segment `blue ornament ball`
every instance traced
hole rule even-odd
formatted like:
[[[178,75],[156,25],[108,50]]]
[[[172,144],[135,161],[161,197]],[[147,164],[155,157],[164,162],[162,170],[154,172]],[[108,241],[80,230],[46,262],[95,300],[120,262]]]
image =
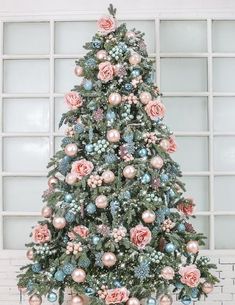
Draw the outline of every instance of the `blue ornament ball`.
[[[87,213],[90,214],[94,214],[96,211],[96,207],[94,203],[89,203],[86,208]]]
[[[146,148],[142,148],[138,150],[138,153],[139,157],[142,157],[140,158],[145,157],[147,156],[147,149]]]
[[[185,286],[180,282],[176,282],[175,285],[175,286],[177,289],[181,289]]]
[[[92,90],[93,86],[92,81],[90,80],[84,80],[83,84],[83,88],[87,91],[88,91]]]
[[[63,282],[66,276],[64,272],[62,270],[58,270],[54,275],[54,277],[57,281],[62,282]]]
[[[122,287],[122,283],[118,280],[117,279],[113,281],[114,286],[118,288]]]
[[[57,300],[57,294],[54,292],[49,292],[47,296],[47,300],[50,302],[56,302]]]
[[[138,77],[140,74],[140,70],[138,69],[134,69],[131,73],[132,76],[134,77]]]
[[[174,252],[176,248],[174,244],[172,243],[167,243],[165,247],[166,252],[169,253],[173,253]]]
[[[75,219],[75,214],[69,211],[69,213],[68,211],[65,215],[65,218],[68,223],[72,223]]]
[[[112,121],[113,120],[116,118],[116,115],[114,111],[109,110],[106,114],[106,118],[108,121]]]
[[[164,208],[164,212],[165,216],[169,216],[171,212],[169,208]]]
[[[162,182],[167,182],[169,178],[167,174],[162,174],[161,173],[160,178]]]
[[[177,229],[179,232],[185,232],[185,228],[186,229],[184,224],[183,223],[179,223],[181,224],[178,224]]]
[[[156,305],[156,299],[152,297],[149,297],[146,302],[146,305]]]
[[[31,267],[31,268],[34,273],[39,273],[42,269],[40,263],[34,263]]]
[[[99,243],[100,239],[100,237],[98,236],[93,236],[92,238],[92,242],[95,246],[96,245]]]
[[[95,290],[89,287],[85,288],[85,294],[88,296],[93,296],[95,294]]]
[[[91,152],[93,151],[93,144],[90,143],[85,145],[85,150],[90,153]]]
[[[62,271],[63,271],[65,275],[69,275],[74,271],[75,267],[73,264],[69,263],[68,263],[64,265],[62,269]]]
[[[127,83],[124,85],[125,90],[130,91],[131,91],[133,86],[131,85],[133,84]]]
[[[196,288],[192,288],[191,294],[191,298],[196,299],[197,299],[199,294],[199,290]]]
[[[191,297],[187,295],[186,295],[182,297],[181,301],[183,305],[190,305],[192,300],[191,301]]]
[[[93,40],[92,44],[94,48],[100,49],[98,48],[100,48],[102,43],[101,42],[100,40],[96,39],[97,40]]]
[[[141,178],[141,182],[144,184],[148,184],[151,180],[151,176],[147,173],[145,173]]]
[[[66,194],[64,198],[65,202],[70,203],[72,202],[73,198],[72,194]]]

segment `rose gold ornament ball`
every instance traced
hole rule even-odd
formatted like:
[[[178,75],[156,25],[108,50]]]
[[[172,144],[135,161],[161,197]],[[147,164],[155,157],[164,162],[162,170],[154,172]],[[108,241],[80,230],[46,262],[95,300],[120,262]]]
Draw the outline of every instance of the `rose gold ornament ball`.
[[[96,196],[95,203],[98,208],[106,208],[108,204],[108,200],[106,196],[104,195],[99,195],[97,198]]]
[[[140,96],[139,96],[141,103],[145,104],[149,104],[147,103],[152,100],[152,97],[150,93],[148,92],[141,92]]]
[[[73,173],[68,173],[66,176],[66,180],[65,178],[66,183],[70,185],[74,185],[77,181],[77,179],[76,175],[72,174]]]
[[[146,223],[152,223],[154,222],[156,217],[154,212],[149,210],[147,210],[143,212],[142,215],[142,220]]]
[[[30,296],[29,300],[29,304],[32,305],[40,305],[42,304],[42,300],[41,296],[35,294],[31,296]]]
[[[159,305],[172,305],[173,301],[171,296],[166,294],[167,295],[163,295],[161,296],[159,301]]]
[[[64,217],[55,217],[53,220],[53,226],[57,229],[63,229],[66,225],[66,221]]]
[[[97,59],[102,60],[106,59],[107,55],[107,54],[106,50],[99,50],[96,54]]]
[[[136,35],[135,34],[133,31],[127,31],[125,35],[127,37],[125,38],[131,39],[135,38]]]
[[[162,148],[163,149],[166,151],[167,151],[170,145],[169,141],[166,139],[164,139],[160,141],[160,145]]]
[[[103,172],[102,175],[103,181],[106,183],[111,183],[115,180],[115,176],[113,172],[109,170],[107,170]]]
[[[153,157],[150,161],[151,166],[156,169],[160,169],[163,165],[164,161],[163,160],[160,156],[157,156]]]
[[[59,180],[57,180],[59,179],[53,176],[51,177],[50,177],[48,181],[48,185],[50,188],[54,188],[58,183]]]
[[[173,278],[175,274],[175,272],[173,268],[169,266],[164,267],[161,271],[161,274],[164,279],[168,280],[173,279]]]
[[[188,242],[186,246],[186,249],[188,253],[190,253],[194,254],[198,253],[199,249],[199,245],[197,241],[192,240]]]
[[[132,65],[138,65],[141,61],[141,56],[139,54],[136,53],[132,54],[129,58],[129,63]]]
[[[114,143],[119,142],[120,138],[120,132],[116,129],[112,129],[108,131],[107,134],[107,140],[112,143]]]
[[[78,152],[78,148],[76,144],[74,143],[69,143],[71,144],[67,144],[65,147],[64,151],[67,156],[72,157],[76,156],[77,152]]]
[[[79,296],[73,296],[72,300],[71,301],[70,305],[84,305],[84,301],[83,298],[82,298]]]
[[[208,294],[212,292],[214,287],[212,283],[206,282],[205,281],[202,285],[202,289],[204,293]]]
[[[126,304],[129,305],[140,305],[140,303],[139,299],[135,298],[136,297],[132,297],[130,298],[129,298]]]
[[[78,283],[80,283],[84,282],[86,278],[86,274],[84,270],[80,268],[75,269],[72,273],[72,275],[71,275],[73,280]]]
[[[76,66],[74,70],[75,75],[79,77],[83,75],[83,68],[80,66]]]
[[[26,253],[26,257],[30,260],[33,260],[34,258],[34,253],[32,249],[28,249]]]
[[[52,208],[48,206],[44,206],[42,209],[41,214],[44,218],[50,218],[52,214]]]
[[[123,175],[125,178],[132,179],[136,176],[137,172],[137,171],[134,166],[130,165],[126,166],[123,170]]]
[[[109,267],[110,267],[114,266],[117,260],[117,259],[114,253],[110,252],[105,252],[107,253],[104,253],[102,257],[102,261],[104,265],[104,266]]]
[[[110,94],[108,98],[108,101],[111,105],[116,106],[120,104],[122,100],[122,98],[120,94],[118,93],[114,92]]]

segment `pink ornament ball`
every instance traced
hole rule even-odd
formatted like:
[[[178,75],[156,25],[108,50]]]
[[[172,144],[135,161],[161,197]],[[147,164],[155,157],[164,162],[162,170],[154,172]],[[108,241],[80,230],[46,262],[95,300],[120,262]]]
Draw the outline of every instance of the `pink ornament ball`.
[[[202,289],[204,293],[208,294],[212,292],[214,287],[212,283],[206,282],[205,281],[202,285]]]
[[[157,156],[153,157],[150,161],[151,166],[156,169],[161,169],[164,163],[163,159],[161,157]]]
[[[55,217],[53,220],[53,226],[57,229],[63,229],[66,225],[66,221],[64,217]]]
[[[152,100],[152,97],[150,93],[148,92],[141,92],[140,96],[139,96],[141,103],[145,105]]]
[[[97,59],[101,60],[105,60],[107,56],[107,54],[106,50],[99,50],[96,54]]]
[[[82,297],[78,296],[73,296],[71,301],[70,305],[84,305],[84,301]]]
[[[52,208],[48,206],[44,206],[42,209],[41,214],[44,218],[50,218],[52,214]]]
[[[174,277],[175,273],[173,268],[169,266],[164,267],[161,271],[161,275],[164,279],[168,280],[172,280]]]
[[[154,222],[156,217],[154,212],[149,210],[147,210],[143,212],[142,215],[142,219],[144,222],[149,224]]]
[[[76,156],[78,151],[78,148],[76,144],[72,143],[68,144],[65,146],[65,147],[64,151],[67,156],[72,157]]]
[[[108,131],[107,134],[107,140],[112,143],[116,143],[119,142],[120,138],[120,133],[119,131],[115,129],[112,129]]]
[[[134,166],[130,165],[126,166],[123,170],[123,176],[128,179],[132,179],[136,176],[137,172],[137,171]]]
[[[75,75],[79,77],[83,75],[83,68],[80,66],[76,66],[74,70]]]
[[[186,249],[188,253],[195,254],[199,252],[199,245],[197,241],[192,240],[188,242],[186,246]]]
[[[108,200],[106,196],[104,195],[99,195],[97,198],[96,196],[95,203],[98,209],[99,208],[106,208],[108,205]]]
[[[167,151],[169,149],[170,145],[169,141],[166,139],[164,139],[160,141],[160,146],[163,150]]]
[[[108,101],[111,105],[116,106],[120,104],[122,100],[122,98],[120,94],[116,92],[114,92],[110,94],[108,98]]]
[[[84,270],[80,268],[75,269],[72,273],[72,275],[71,275],[73,280],[78,283],[80,283],[84,282],[86,278],[86,274]]]
[[[58,178],[57,178],[53,176],[49,178],[48,183],[49,188],[53,188],[57,186],[55,185],[57,185],[59,181]]]
[[[104,183],[111,183],[115,180],[115,176],[113,172],[109,170],[107,170],[103,172],[102,175],[102,176]]]
[[[116,255],[111,252],[107,252],[105,253],[104,253],[102,257],[102,261],[104,265],[104,266],[108,267],[108,268],[113,266],[115,265],[117,260]]]
[[[130,298],[129,298],[126,304],[129,305],[140,305],[140,303],[139,299],[135,298],[136,297],[132,297]]]
[[[132,65],[138,65],[141,61],[141,56],[139,54],[136,53],[132,54],[129,58],[129,63]]]
[[[26,253],[26,257],[30,260],[33,260],[34,258],[34,253],[32,249],[28,249]]]
[[[172,305],[173,301],[172,297],[169,295],[166,294],[161,296],[159,301],[159,305]]]
[[[68,173],[66,176],[66,180],[65,178],[66,183],[70,185],[74,185],[77,181],[77,176],[71,173]]]
[[[126,38],[130,39],[134,39],[136,37],[135,32],[131,31],[127,31],[125,35],[126,37]]]
[[[39,295],[33,294],[35,295],[30,296],[29,300],[29,304],[32,305],[41,305],[42,303],[42,299],[40,295]]]

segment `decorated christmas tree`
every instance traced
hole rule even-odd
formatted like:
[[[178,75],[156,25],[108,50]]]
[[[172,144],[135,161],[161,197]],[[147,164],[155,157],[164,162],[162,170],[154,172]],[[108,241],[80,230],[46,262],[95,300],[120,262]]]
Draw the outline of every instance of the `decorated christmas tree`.
[[[63,114],[60,125],[67,124],[66,136],[62,140],[61,148],[49,162],[48,188],[43,195],[44,206],[41,213],[45,219],[38,222],[32,229],[32,242],[28,244],[27,258],[32,261],[22,268],[18,284],[21,291],[28,291],[30,304],[41,304],[43,294],[47,297],[48,301],[63,304],[65,290],[71,292],[71,305],[83,305],[88,299],[91,305],[121,304],[138,305],[143,298],[147,305],[172,305],[172,294],[176,292],[179,300],[185,305],[189,304],[212,291],[217,279],[210,273],[210,269],[215,267],[206,256],[199,256],[199,246],[204,244],[204,235],[195,231],[188,218],[193,217],[195,204],[192,198],[184,198],[184,184],[180,181],[181,173],[179,166],[170,156],[176,149],[175,137],[163,121],[165,110],[158,87],[153,82],[153,62],[148,56],[142,33],[135,29],[127,30],[125,23],[118,26],[115,18],[116,10],[110,5],[109,10],[110,15],[97,20],[98,31],[84,47],[89,52],[83,57],[76,61],[75,74],[82,79],[81,85],[76,85],[73,90],[65,95],[65,101],[69,108],[68,112]]]

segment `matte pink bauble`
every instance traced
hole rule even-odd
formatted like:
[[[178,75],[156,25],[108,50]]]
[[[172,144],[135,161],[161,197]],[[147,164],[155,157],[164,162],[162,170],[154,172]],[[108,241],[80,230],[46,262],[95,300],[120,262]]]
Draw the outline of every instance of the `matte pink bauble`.
[[[125,38],[131,39],[135,38],[136,34],[135,36],[135,32],[131,31],[127,31],[125,35],[127,37]]]
[[[173,268],[169,266],[164,267],[161,271],[161,275],[164,279],[168,280],[172,280],[174,278],[175,272]]]
[[[102,257],[102,261],[104,265],[104,266],[109,267],[110,267],[114,266],[117,260],[116,255],[111,252],[108,252],[104,253]]]
[[[96,196],[95,203],[98,208],[106,208],[108,204],[108,200],[106,196],[104,195],[99,195],[97,198]]]
[[[126,304],[129,305],[140,305],[140,303],[139,299],[135,298],[136,297],[132,297],[130,298],[129,298]]]
[[[49,188],[53,188],[57,185],[59,181],[58,178],[55,177],[53,176],[49,178],[48,183]]]
[[[82,298],[79,296],[76,296],[72,297],[72,299],[70,305],[84,305],[84,301],[83,298]]]
[[[102,175],[102,176],[104,183],[111,183],[115,180],[115,176],[113,172],[109,170],[107,170],[103,172]]]
[[[199,249],[199,245],[197,241],[192,240],[188,242],[186,246],[186,249],[188,253],[194,254],[198,253]]]
[[[84,282],[86,278],[86,274],[84,270],[80,268],[78,268],[74,270],[71,275],[73,280],[78,283],[80,283]]]
[[[141,92],[140,96],[139,96],[141,103],[145,104],[149,104],[147,103],[152,100],[152,97],[150,93],[148,92]]]
[[[153,157],[150,161],[151,166],[156,169],[160,169],[163,165],[164,162],[162,158],[158,156],[154,156],[156,157]]]
[[[44,206],[42,209],[41,214],[44,218],[50,218],[52,214],[52,208],[48,206]]]
[[[202,289],[204,293],[208,294],[212,292],[214,287],[212,283],[206,282],[205,281],[202,285]]]
[[[134,166],[130,165],[126,166],[123,170],[123,175],[125,178],[132,179],[136,176],[137,172],[137,171]]]
[[[106,59],[107,55],[107,54],[106,50],[99,50],[96,54],[97,59],[102,60]]]
[[[57,229],[63,229],[66,225],[66,221],[64,217],[55,217],[53,220],[53,226]]]
[[[80,66],[76,66],[74,70],[75,75],[79,77],[83,75],[83,68]]]
[[[142,215],[142,220],[146,223],[152,223],[154,222],[156,217],[154,212],[149,210],[147,210],[143,212]]]
[[[76,144],[72,143],[68,144],[65,146],[65,147],[64,151],[66,155],[72,157],[76,156],[77,152],[78,152],[78,148]]]
[[[115,129],[112,129],[108,131],[107,134],[107,140],[112,143],[114,143],[119,142],[120,138],[120,133],[119,131]]]
[[[141,61],[141,56],[139,54],[136,53],[132,54],[129,58],[129,63],[132,65],[138,65]]]
[[[161,296],[159,301],[159,305],[172,305],[173,301],[172,297],[171,296],[166,294],[167,295],[163,295]]]
[[[115,106],[120,104],[122,100],[122,98],[120,94],[115,92],[113,93],[111,93],[108,98],[108,102],[112,105]]]
[[[160,141],[160,146],[161,146],[163,150],[167,151],[170,145],[169,141],[166,139],[164,139]]]
[[[26,253],[26,257],[30,260],[33,260],[34,258],[34,253],[32,249],[28,249]]]
[[[77,181],[77,179],[76,175],[72,174],[73,173],[68,173],[66,176],[66,180],[65,178],[66,183],[70,185],[74,185]]]
[[[42,299],[40,295],[39,295],[33,294],[35,295],[30,296],[29,300],[29,304],[32,305],[41,305],[42,303]]]

